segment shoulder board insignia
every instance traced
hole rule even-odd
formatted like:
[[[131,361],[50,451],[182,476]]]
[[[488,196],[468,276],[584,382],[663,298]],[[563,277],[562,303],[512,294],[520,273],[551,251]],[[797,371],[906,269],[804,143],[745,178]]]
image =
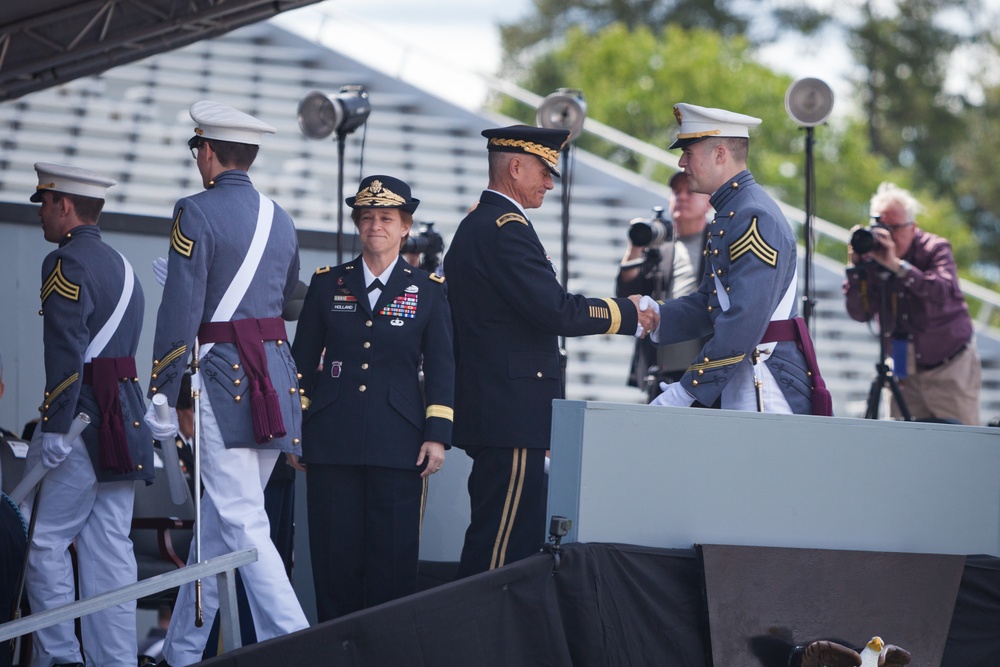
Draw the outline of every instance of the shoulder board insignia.
[[[181,229],[180,223],[183,211],[183,208],[179,208],[177,212],[171,232],[171,238],[170,247],[180,255],[186,258],[190,258],[193,253],[195,241],[185,236]]]
[[[760,234],[757,225],[757,218],[754,217],[750,227],[742,237],[730,245],[730,261],[734,262],[743,255],[750,253],[756,256],[769,266],[776,268],[778,252],[767,243]]]
[[[437,274],[433,273],[429,274],[430,281],[431,280],[435,282],[443,284],[445,282],[445,278],[446,277],[437,275]]]
[[[503,227],[506,223],[514,221],[519,222],[522,224],[527,225],[527,221],[524,217],[519,214],[515,213],[507,213],[496,220],[497,227]]]
[[[332,267],[328,266],[323,266],[325,267],[320,267],[316,269],[315,274],[318,275],[326,273],[330,271]]]
[[[55,267],[43,283],[40,294],[42,305],[52,293],[56,293],[74,302],[79,300],[80,294],[80,286],[73,283],[66,278],[62,272],[61,267],[62,259],[60,258],[56,263]]]

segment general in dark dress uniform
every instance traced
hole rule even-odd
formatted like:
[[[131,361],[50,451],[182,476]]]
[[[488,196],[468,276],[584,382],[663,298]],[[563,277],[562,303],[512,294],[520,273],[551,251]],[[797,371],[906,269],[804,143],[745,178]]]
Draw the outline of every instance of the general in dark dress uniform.
[[[306,409],[303,430],[303,458],[307,470],[309,530],[318,618],[323,621],[416,592],[421,510],[425,478],[439,469],[452,435],[454,382],[451,321],[442,278],[409,265],[398,255],[419,200],[412,199],[408,185],[392,176],[366,176],[356,196],[347,199],[362,241],[362,255],[340,266],[319,268],[313,277],[302,309],[292,350],[302,374]]]
[[[103,241],[96,223],[104,203],[105,192],[115,181],[80,168],[38,162],[39,184],[30,201],[41,203],[40,216],[46,240],[59,245],[43,261],[41,295],[46,382],[39,427],[29,449],[26,470],[40,464],[50,469],[40,484],[38,494],[23,502],[24,515],[38,514],[27,561],[26,592],[32,610],[41,611],[74,602],[77,592],[69,549],[75,543],[78,566],[79,598],[90,597],[136,582],[136,564],[129,534],[134,498],[134,480],[153,480],[152,437],[142,418],[145,409],[134,360],[142,325],[144,306],[143,290],[124,256]],[[71,621],[37,631],[34,636],[35,663],[42,666],[77,663],[131,666],[136,662],[135,601],[81,617],[82,652]],[[72,421],[82,411],[91,419],[80,437],[66,438]]]
[[[549,444],[553,400],[565,395],[557,336],[640,333],[637,306],[627,298],[590,298],[565,292],[525,210],[539,207],[546,192],[552,189],[561,147],[569,136],[567,131],[517,126],[484,131],[490,158],[490,182],[475,208],[460,223],[444,261],[455,334],[456,380],[455,445],[464,449],[474,460],[469,482],[472,521],[467,531],[458,575],[463,577],[524,558],[538,550],[545,538],[544,457]]]

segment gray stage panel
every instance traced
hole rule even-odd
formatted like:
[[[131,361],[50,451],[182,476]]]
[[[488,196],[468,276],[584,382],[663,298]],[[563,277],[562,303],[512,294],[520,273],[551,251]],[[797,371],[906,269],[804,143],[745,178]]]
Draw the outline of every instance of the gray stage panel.
[[[1000,555],[1000,432],[995,428],[690,409],[577,401],[555,401],[548,513],[566,516],[574,521],[567,541],[624,543],[684,549],[701,543],[923,553]]]

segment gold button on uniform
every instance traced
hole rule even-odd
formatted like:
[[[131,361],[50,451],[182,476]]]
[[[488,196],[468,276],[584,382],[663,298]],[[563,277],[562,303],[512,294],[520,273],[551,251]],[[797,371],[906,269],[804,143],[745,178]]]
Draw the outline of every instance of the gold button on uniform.
[[[367,320],[365,324],[368,327],[374,326],[372,320]]]
[[[136,421],[135,420],[134,425],[133,423],[134,428],[138,428],[140,426],[140,422]]]
[[[543,373],[539,371],[539,372],[536,373],[536,375],[538,378],[542,378],[543,377]]]
[[[366,341],[363,345],[364,349],[368,349],[371,347],[371,343]]]
[[[359,390],[361,392],[365,392],[367,388],[366,385],[360,385]]]
[[[369,364],[366,362],[362,364],[361,367],[363,370],[367,370],[369,368]]]
[[[295,387],[290,387],[289,392],[291,394],[295,394],[296,392],[296,391]]]

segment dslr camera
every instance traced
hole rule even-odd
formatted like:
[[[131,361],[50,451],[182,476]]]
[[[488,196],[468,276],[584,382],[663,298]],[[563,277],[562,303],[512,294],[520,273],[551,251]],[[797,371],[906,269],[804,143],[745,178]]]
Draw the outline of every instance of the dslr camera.
[[[420,225],[418,234],[409,236],[403,244],[400,253],[405,254],[413,253],[422,255],[419,268],[432,273],[436,270],[439,263],[439,257],[444,249],[444,241],[442,236],[433,229],[434,222],[427,222]]]
[[[444,241],[440,234],[433,229],[435,222],[428,222],[420,225],[418,234],[409,236],[402,246],[401,253],[406,254],[412,253],[429,254],[440,254],[444,248]]]
[[[877,228],[888,229],[888,227],[882,223],[880,216],[874,216],[871,223],[866,227],[858,227],[852,234],[850,238],[850,243],[855,253],[864,254],[869,252],[881,245],[876,235],[872,230]]]
[[[663,217],[663,207],[656,206],[652,208],[653,214],[651,218],[636,218],[629,222],[628,237],[633,246],[638,247],[657,246],[673,239],[673,222]]]

